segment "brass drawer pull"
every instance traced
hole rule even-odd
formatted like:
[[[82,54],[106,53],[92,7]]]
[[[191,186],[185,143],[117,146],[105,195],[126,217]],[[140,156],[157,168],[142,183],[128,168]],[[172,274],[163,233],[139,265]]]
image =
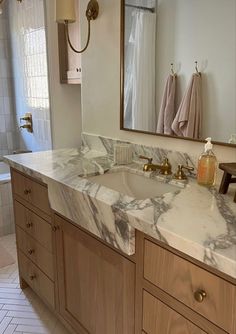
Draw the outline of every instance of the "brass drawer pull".
[[[28,252],[29,255],[31,255],[35,252],[34,249],[29,249]]]
[[[25,195],[27,195],[31,193],[31,189],[25,189],[24,192]]]
[[[55,232],[58,230],[59,230],[59,226],[54,225],[53,227],[52,225],[52,231]]]
[[[206,297],[207,295],[205,291],[200,289],[198,290],[194,293],[194,297],[195,299],[198,303],[202,303]]]
[[[36,274],[31,274],[33,275],[29,275],[31,276],[29,277],[31,281],[35,280],[36,278]]]
[[[32,222],[28,222],[27,224],[26,222],[26,227],[29,228],[33,227],[33,223]]]

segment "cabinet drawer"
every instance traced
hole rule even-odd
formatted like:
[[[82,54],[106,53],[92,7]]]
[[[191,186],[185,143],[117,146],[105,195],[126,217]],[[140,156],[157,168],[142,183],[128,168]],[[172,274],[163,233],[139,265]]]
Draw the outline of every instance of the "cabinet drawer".
[[[47,214],[50,215],[50,208],[48,198],[48,194],[47,187],[37,182],[32,180],[13,170],[12,169],[11,176],[12,174],[12,179],[13,193],[21,197],[28,202],[43,211]]]
[[[228,332],[233,331],[233,323],[235,315],[236,287],[228,282],[218,277],[170,252],[145,239],[144,252],[144,278],[185,304],[189,307]],[[203,295],[205,291],[206,296]]]
[[[16,228],[17,242],[19,249],[47,275],[52,281],[54,277],[53,262],[53,255],[50,253],[35,240],[24,232],[21,228],[17,227]]]
[[[21,277],[26,281],[29,286],[53,308],[55,307],[54,286],[53,282],[38,268],[20,251],[18,253],[19,265],[19,269]]]
[[[35,239],[50,252],[52,252],[52,231],[51,224],[50,224],[46,221],[25,207],[17,201],[14,202],[15,216],[15,221],[16,225],[20,227]]]
[[[206,334],[206,332],[202,330],[173,310],[145,291],[144,290],[143,297],[143,327],[144,331],[148,334],[158,334],[156,333],[165,334],[174,334],[178,333],[185,334]]]

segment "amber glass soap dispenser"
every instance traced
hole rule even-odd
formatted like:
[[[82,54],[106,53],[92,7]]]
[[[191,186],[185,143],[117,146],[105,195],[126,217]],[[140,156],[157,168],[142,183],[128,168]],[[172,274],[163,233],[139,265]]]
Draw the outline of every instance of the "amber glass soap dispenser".
[[[214,185],[216,177],[216,173],[217,161],[215,154],[213,152],[213,146],[211,142],[211,138],[206,139],[207,143],[205,145],[205,149],[204,151],[199,158],[198,165],[197,178],[198,184],[211,187],[210,186]]]

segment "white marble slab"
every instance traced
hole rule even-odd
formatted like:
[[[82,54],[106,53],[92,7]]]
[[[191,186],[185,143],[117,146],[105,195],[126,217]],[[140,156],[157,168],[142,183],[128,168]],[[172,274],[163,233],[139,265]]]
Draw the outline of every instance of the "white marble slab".
[[[4,159],[10,166],[42,181],[48,185],[50,205],[53,209],[130,256],[135,253],[135,228],[163,242],[180,251],[225,273],[236,279],[236,206],[233,202],[233,193],[226,196],[219,195],[216,188],[205,188],[197,184],[195,179],[190,178],[188,184],[180,183],[177,191],[159,197],[143,200],[137,200],[87,180],[82,176],[93,175],[106,171],[113,172],[118,168],[126,168],[135,173],[142,173],[141,165],[136,162],[124,167],[118,167],[113,165],[111,142],[105,145],[109,148],[100,152],[92,150],[85,142],[82,150],[72,149],[33,153],[9,156]],[[160,182],[173,182],[170,178],[165,179],[152,173],[146,173],[146,177],[157,177]]]

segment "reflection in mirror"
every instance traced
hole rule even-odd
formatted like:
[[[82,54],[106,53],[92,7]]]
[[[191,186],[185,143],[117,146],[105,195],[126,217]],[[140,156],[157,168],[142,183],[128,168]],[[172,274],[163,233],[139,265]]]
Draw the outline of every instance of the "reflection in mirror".
[[[236,79],[236,0],[175,0],[123,0],[123,10],[122,27],[124,27],[123,80],[121,127],[124,129],[135,130],[157,134],[200,140],[210,136],[216,142],[236,144],[236,99],[235,95]]]

